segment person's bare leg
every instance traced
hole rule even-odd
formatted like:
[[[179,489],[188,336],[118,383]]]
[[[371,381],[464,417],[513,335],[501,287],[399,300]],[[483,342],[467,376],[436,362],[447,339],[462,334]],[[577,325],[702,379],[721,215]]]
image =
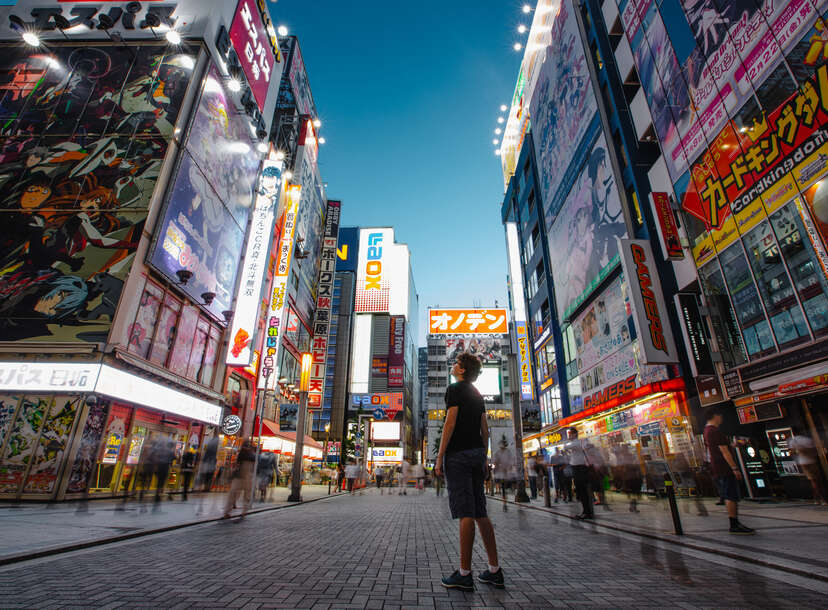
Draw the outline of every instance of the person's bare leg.
[[[471,571],[471,559],[475,535],[475,519],[466,517],[460,519],[460,569],[466,571]]]
[[[726,506],[729,517],[734,519],[738,518],[738,503],[734,501],[730,500],[726,500]]]
[[[498,555],[495,535],[492,523],[488,517],[475,519],[480,532],[481,536],[488,558],[488,563],[492,566],[499,566],[498,559]]]

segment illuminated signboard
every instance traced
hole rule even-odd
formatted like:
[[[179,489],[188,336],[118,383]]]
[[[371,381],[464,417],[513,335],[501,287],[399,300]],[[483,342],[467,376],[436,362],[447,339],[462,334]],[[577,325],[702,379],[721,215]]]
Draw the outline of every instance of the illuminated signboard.
[[[308,402],[308,408],[321,408],[324,393],[330,322],[336,261],[337,238],[339,226],[341,201],[328,201],[317,287],[317,299],[313,330],[313,341],[312,348],[313,360],[309,385]]]
[[[353,410],[360,409],[372,412],[375,419],[384,419],[393,420],[398,412],[403,408],[404,400],[404,394],[401,392],[393,392],[391,393],[363,393],[351,395],[351,406]]]
[[[524,288],[521,267],[521,260],[519,248],[519,238],[516,223],[512,222],[506,222],[506,231],[507,253],[509,269],[509,282],[512,310],[512,320],[516,322],[521,322],[526,321],[526,304],[524,294]]]
[[[389,311],[390,282],[390,271],[387,267],[390,249],[394,246],[394,233],[392,228],[382,228],[378,229],[361,229],[355,301],[355,313],[384,312]]]
[[[279,197],[281,191],[283,162],[266,159],[263,164],[252,217],[252,222],[245,253],[244,263],[230,335],[231,341],[225,363],[236,366],[246,366],[251,363],[253,350],[251,345],[254,339],[261,296],[262,285],[270,244],[272,240],[275,211],[278,207]]]
[[[651,195],[657,218],[660,240],[666,258],[673,260],[678,260],[683,258],[683,252],[679,237],[678,228],[675,217],[668,194],[665,192],[653,192]]]
[[[622,265],[630,292],[632,309],[634,313],[639,336],[639,345],[642,364],[670,364],[678,362],[677,353],[666,309],[658,273],[650,244],[647,240],[620,239],[619,243]]]
[[[515,322],[515,338],[517,345],[518,364],[520,380],[521,400],[531,401],[534,397],[534,391],[533,387],[530,348],[530,342],[526,321]]]
[[[499,402],[502,395],[502,391],[500,369],[500,365],[483,365],[477,379],[472,383],[486,402]],[[457,379],[452,375],[450,375],[450,383],[456,383]]]
[[[373,464],[396,463],[401,463],[403,460],[403,447],[371,447],[371,461]]]
[[[405,351],[405,316],[390,316],[389,338],[390,342],[389,349],[389,354],[387,363],[388,369],[388,387],[401,387],[404,385]]]
[[[370,423],[370,432],[372,440],[383,440],[396,441],[400,439],[401,422],[391,421],[374,421]]]
[[[281,322],[284,310],[288,275],[293,251],[297,209],[301,196],[301,185],[289,185],[286,190],[286,200],[283,225],[279,243],[276,264],[273,274],[271,295],[266,313],[266,330],[263,342],[263,354],[258,383],[259,388],[275,389],[278,374],[276,370],[279,345],[281,334]]]
[[[505,308],[491,308],[487,309],[429,309],[429,333],[434,335],[441,334],[508,334],[507,312]]]
[[[240,0],[230,28],[229,35],[260,112],[263,111],[273,70],[277,60],[271,46],[271,40],[263,20],[262,13],[254,0]]]

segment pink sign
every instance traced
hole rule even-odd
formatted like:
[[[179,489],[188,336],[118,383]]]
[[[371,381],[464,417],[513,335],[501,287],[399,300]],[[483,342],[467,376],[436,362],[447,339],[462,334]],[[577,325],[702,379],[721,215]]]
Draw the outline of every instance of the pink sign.
[[[264,112],[264,106],[272,73],[276,62],[269,37],[260,12],[255,0],[240,0],[230,29],[229,36],[245,74],[260,111]]]

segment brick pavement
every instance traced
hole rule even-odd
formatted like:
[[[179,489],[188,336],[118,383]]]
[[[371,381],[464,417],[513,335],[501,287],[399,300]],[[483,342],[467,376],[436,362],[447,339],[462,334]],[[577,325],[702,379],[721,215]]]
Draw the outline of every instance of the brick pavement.
[[[503,592],[480,585],[474,593],[443,590],[438,579],[456,566],[457,526],[448,516],[446,500],[433,495],[381,496],[372,491],[363,496],[342,496],[289,509],[254,515],[240,523],[212,523],[0,569],[0,608],[133,607],[198,608],[435,608],[668,607],[824,607],[825,593],[666,550],[622,536],[592,532],[588,526],[539,511],[512,507],[507,513],[490,501],[508,586]],[[485,566],[485,556],[479,544],[474,555],[475,571]]]

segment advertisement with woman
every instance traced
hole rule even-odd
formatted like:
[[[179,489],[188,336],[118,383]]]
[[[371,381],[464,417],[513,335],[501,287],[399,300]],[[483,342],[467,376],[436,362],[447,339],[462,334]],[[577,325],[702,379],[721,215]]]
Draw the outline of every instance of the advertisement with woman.
[[[554,279],[557,310],[564,319],[568,318],[619,262],[616,237],[625,238],[627,233],[618,190],[610,164],[605,137],[603,133],[593,147],[557,218],[548,233],[550,248],[550,265]]]

